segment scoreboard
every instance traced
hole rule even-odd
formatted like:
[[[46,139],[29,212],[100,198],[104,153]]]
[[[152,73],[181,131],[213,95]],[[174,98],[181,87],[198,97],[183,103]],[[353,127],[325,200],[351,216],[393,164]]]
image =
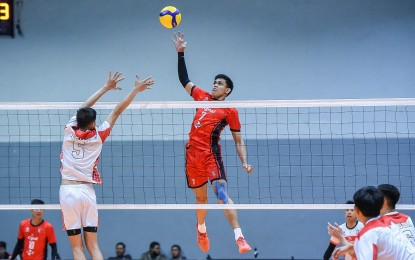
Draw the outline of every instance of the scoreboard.
[[[14,0],[0,0],[0,35],[4,35],[14,37],[14,15],[13,11],[14,7]]]

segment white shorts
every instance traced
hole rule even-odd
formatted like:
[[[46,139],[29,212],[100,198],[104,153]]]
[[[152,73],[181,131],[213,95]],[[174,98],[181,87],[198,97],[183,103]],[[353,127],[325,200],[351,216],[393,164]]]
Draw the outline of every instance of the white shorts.
[[[98,227],[98,212],[95,192],[92,184],[77,184],[73,185],[61,185],[59,194],[60,198],[60,204],[62,212],[63,224],[65,230],[79,229],[83,227]]]

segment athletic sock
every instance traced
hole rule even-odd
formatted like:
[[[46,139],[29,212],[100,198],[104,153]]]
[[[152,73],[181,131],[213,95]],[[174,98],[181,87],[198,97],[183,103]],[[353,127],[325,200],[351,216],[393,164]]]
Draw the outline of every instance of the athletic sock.
[[[242,233],[241,228],[235,228],[234,231],[235,236],[235,240],[238,240],[239,237],[244,237]]]
[[[198,229],[200,233],[206,233],[206,227],[205,222],[202,224],[198,224]]]

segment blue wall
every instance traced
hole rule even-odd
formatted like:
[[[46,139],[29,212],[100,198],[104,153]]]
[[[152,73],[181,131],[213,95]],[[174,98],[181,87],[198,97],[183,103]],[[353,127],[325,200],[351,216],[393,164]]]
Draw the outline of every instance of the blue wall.
[[[229,1],[107,1],[92,0],[80,1],[25,0],[21,18],[24,37],[0,38],[0,65],[1,89],[0,102],[83,101],[105,82],[109,70],[121,70],[128,78],[120,85],[125,90],[109,94],[101,101],[119,101],[131,87],[136,73],[153,76],[157,82],[153,90],[141,94],[136,100],[176,101],[189,99],[177,79],[175,50],[170,39],[173,31],[165,29],[158,23],[158,13],[165,5],[175,5],[183,12],[183,20],[178,29],[185,33],[188,44],[186,58],[190,79],[209,91],[214,74],[223,72],[232,76],[236,86],[230,100],[263,99],[386,98],[391,97],[415,97],[415,65],[415,2],[410,0],[334,1],[329,0]],[[328,244],[326,221],[343,222],[343,211],[241,211],[239,213],[244,233],[253,246],[258,246],[260,258],[320,258]],[[181,244],[189,259],[206,257],[196,247],[194,226],[195,216],[194,211],[101,211],[100,243],[105,257],[113,255],[116,241],[124,241],[130,254],[137,257],[146,250],[150,241],[159,240],[165,253],[173,243]],[[414,203],[411,188],[412,177],[402,179],[391,173],[397,168],[381,165],[385,158],[398,168],[413,155],[413,139],[398,157],[377,157],[370,154],[366,157],[372,166],[364,169],[380,172],[386,169],[389,174],[380,179],[358,180],[336,195],[334,181],[334,168],[327,166],[330,182],[325,186],[335,202],[341,203],[362,183],[376,184],[387,180],[396,183],[403,190],[405,203]],[[211,257],[252,258],[252,254],[240,256],[234,244],[232,231],[227,224],[222,212],[213,210],[208,213],[207,223],[212,243]],[[42,144],[51,147],[47,162],[33,156],[38,148],[33,148],[32,161],[21,161],[32,165],[30,174],[54,176],[43,190],[37,189],[34,194],[19,194],[29,199],[39,194],[56,203],[59,180],[57,153],[61,144],[52,142]],[[19,222],[31,214],[25,211],[0,211],[0,239],[8,242],[9,252],[13,248]],[[62,257],[71,258],[69,243],[61,228],[61,216],[59,211],[48,211],[45,217],[54,224],[58,237],[58,247]],[[9,149],[16,143],[0,143],[1,176],[12,174],[14,167],[4,167],[6,161],[11,162]],[[380,139],[382,145],[374,147],[369,139],[359,144],[371,151],[385,151],[387,144],[395,148],[400,140]],[[105,169],[104,181],[112,187],[119,180],[110,177],[113,172]],[[8,186],[1,186],[0,194],[18,192]],[[256,164],[264,157],[261,152],[257,151],[252,154]],[[244,190],[235,187],[234,194],[242,197]],[[236,165],[231,158],[228,164],[231,172]],[[321,174],[316,176],[319,170],[314,168],[313,177],[322,178]],[[300,147],[301,143],[291,143],[294,150]],[[254,177],[241,176],[241,183]],[[236,154],[231,144],[228,154]],[[257,168],[265,173],[273,169]],[[183,188],[182,192],[187,196],[190,190]],[[298,180],[293,170],[291,180]],[[41,184],[30,178],[33,186]],[[303,152],[303,159],[307,157],[307,149]],[[359,177],[359,172],[353,171],[354,177]],[[182,162],[179,150],[177,161]],[[306,163],[304,169],[313,170]],[[98,189],[98,197],[105,193]],[[284,139],[279,139],[280,145],[284,145]],[[24,146],[19,152],[28,152]],[[405,172],[414,172],[412,166]],[[339,162],[340,168],[348,166]],[[229,183],[237,183],[236,178]]]

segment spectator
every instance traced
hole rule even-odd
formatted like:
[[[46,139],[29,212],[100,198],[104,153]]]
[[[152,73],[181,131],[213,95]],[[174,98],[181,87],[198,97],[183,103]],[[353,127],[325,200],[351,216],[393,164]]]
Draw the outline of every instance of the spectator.
[[[182,251],[180,246],[176,244],[171,246],[171,260],[183,260],[188,259],[184,256],[182,256]]]
[[[7,247],[6,242],[2,241],[0,241],[0,259],[8,259],[10,258],[10,254],[7,251]]]
[[[161,253],[160,244],[157,242],[153,241],[150,245],[149,250],[141,255],[140,259],[143,260],[165,260],[167,259],[165,255]]]
[[[119,241],[116,245],[116,255],[117,256],[108,258],[110,260],[122,259],[123,260],[130,260],[132,259],[130,255],[125,255],[125,247],[126,247],[124,243],[120,242]]]
[[[15,259],[19,254],[22,259],[47,259],[47,244],[49,244],[51,248],[51,256],[53,260],[58,258],[56,239],[53,226],[48,222],[43,219],[44,213],[44,209],[32,209],[31,211],[32,217],[21,222],[19,227],[18,234],[18,240],[12,254],[11,259]],[[45,204],[41,199],[35,199],[31,201],[31,205]]]

